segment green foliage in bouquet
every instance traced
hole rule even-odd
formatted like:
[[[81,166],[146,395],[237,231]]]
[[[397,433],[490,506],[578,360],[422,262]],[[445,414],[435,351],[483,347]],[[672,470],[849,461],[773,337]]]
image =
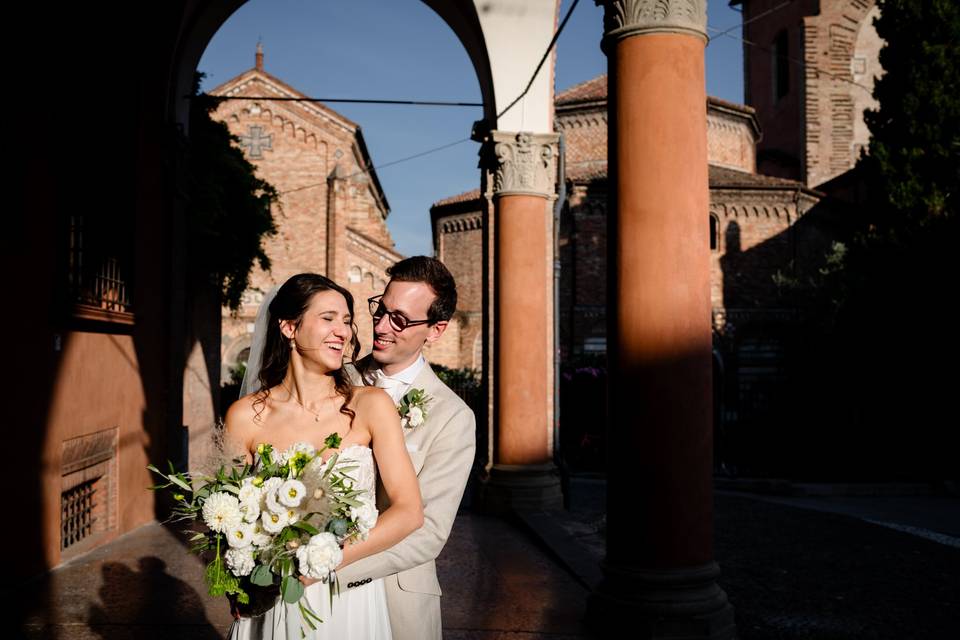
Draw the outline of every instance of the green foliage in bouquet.
[[[169,473],[164,473],[152,464],[147,468],[163,478],[164,482],[150,488],[172,490],[174,503],[170,521],[196,521],[199,516],[208,528],[203,531],[190,530],[191,552],[201,555],[212,553],[213,558],[206,568],[205,577],[210,595],[229,597],[255,611],[250,594],[255,590],[264,611],[274,604],[277,593],[287,603],[299,605],[305,623],[312,628],[319,618],[301,599],[305,591],[298,572],[298,550],[321,534],[333,536],[321,539],[320,545],[340,546],[350,537],[364,534],[370,524],[362,528],[353,510],[367,506],[350,473],[359,466],[339,463],[339,452],[324,461],[321,454],[328,449],[339,449],[342,439],[335,433],[326,438],[323,449],[315,450],[305,443],[297,443],[279,456],[269,444],[258,445],[256,464],[245,463],[241,458],[234,458],[231,466],[223,465],[211,476],[199,476],[178,472],[169,463]],[[266,532],[266,523],[260,528],[260,516],[266,514],[275,519],[288,512],[268,510],[270,499],[275,499],[274,510],[289,490],[301,493],[289,511],[298,517]],[[224,552],[223,548],[228,536],[232,548]],[[278,486],[292,486],[280,495]],[[316,515],[318,522],[310,522]]]

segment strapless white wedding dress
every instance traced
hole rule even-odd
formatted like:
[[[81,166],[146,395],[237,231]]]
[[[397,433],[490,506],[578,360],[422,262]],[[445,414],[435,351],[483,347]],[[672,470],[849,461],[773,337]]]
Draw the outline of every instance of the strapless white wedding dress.
[[[331,610],[330,584],[316,582],[306,588],[303,599],[324,622],[315,624],[317,630],[312,630],[301,615],[298,604],[289,605],[281,599],[262,616],[237,620],[230,626],[228,640],[299,640],[303,630],[308,640],[389,640],[392,636],[383,579],[376,579],[364,585],[348,589],[342,584],[339,595],[334,595]],[[357,480],[355,487],[365,489],[371,498],[375,497],[376,472],[371,448],[363,445],[351,445],[340,451],[340,460],[353,460],[360,466],[350,474]]]

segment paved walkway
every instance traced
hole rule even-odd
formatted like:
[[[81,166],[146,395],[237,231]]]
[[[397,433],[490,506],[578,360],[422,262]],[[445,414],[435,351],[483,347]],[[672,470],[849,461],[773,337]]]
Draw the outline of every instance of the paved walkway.
[[[734,606],[741,640],[954,638],[960,626],[960,549],[949,543],[957,539],[960,499],[943,497],[865,496],[776,497],[718,491],[715,503],[715,553],[722,570],[721,584]],[[582,622],[588,590],[600,580],[599,562],[604,552],[604,482],[579,478],[570,485],[568,511],[531,513],[510,521],[462,512],[437,566],[442,584],[445,638],[455,640],[585,639],[592,637]],[[201,562],[189,555],[174,532],[153,523],[50,573],[48,577],[17,590],[18,599],[2,594],[4,606],[13,606],[19,635],[30,638],[133,640],[215,640],[223,637],[231,622],[225,602],[205,596]],[[916,534],[919,530],[943,536],[943,541]]]
[[[25,637],[64,640],[220,640],[232,622],[225,599],[210,598],[205,592],[202,563],[188,553],[175,532],[158,524],[150,524],[131,532],[116,541],[54,571],[44,579],[28,586],[12,614]],[[576,639],[589,637],[580,627],[587,592],[584,587],[559,566],[530,538],[504,520],[463,513],[457,518],[450,541],[438,561],[439,577],[444,590],[443,604],[444,637],[450,640]]]

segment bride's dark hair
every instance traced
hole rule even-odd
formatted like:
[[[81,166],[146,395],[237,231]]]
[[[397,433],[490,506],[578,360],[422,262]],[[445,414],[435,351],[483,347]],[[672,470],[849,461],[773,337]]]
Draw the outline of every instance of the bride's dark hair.
[[[291,348],[288,340],[280,330],[280,320],[292,321],[299,328],[306,310],[315,294],[322,291],[336,291],[344,297],[351,319],[352,336],[346,350],[348,361],[355,361],[360,349],[354,317],[354,301],[351,293],[325,276],[311,273],[303,273],[291,277],[279,288],[269,307],[270,320],[267,329],[259,374],[260,389],[253,403],[258,417],[262,412],[271,388],[280,385],[286,375],[289,366]],[[343,403],[339,411],[349,417],[351,425],[356,413],[348,406],[352,396],[352,386],[342,367],[330,373],[335,381],[336,392],[343,397]]]

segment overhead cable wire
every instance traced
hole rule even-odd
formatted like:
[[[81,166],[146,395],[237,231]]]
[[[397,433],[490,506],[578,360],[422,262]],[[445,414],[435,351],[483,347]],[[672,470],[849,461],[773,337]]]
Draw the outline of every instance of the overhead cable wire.
[[[822,74],[832,79],[853,85],[872,94],[872,89],[840,74],[824,70],[814,65],[809,65],[804,61],[779,53],[774,54],[773,50],[760,44],[746,39],[741,36],[734,35],[732,32],[759,19],[781,10],[797,0],[787,0],[741,23],[722,30],[707,26],[707,31],[717,32],[713,35],[708,37],[707,45],[720,36],[724,36],[778,57],[791,63],[804,70],[811,70],[818,75]]]
[[[244,96],[215,96],[219,100],[255,100],[285,102],[330,103],[339,103],[393,105],[418,106],[478,107],[484,106],[482,102],[433,101],[415,100],[375,99],[347,98],[276,97],[266,96]]]
[[[497,115],[498,120],[521,100],[529,91],[543,65],[547,59],[577,5],[580,0],[574,0],[553,36],[546,50],[541,58],[526,87],[514,100]]]
[[[344,176],[340,176],[336,179],[349,179],[367,173],[405,162],[438,152],[461,144],[470,141],[470,138],[465,138],[428,149],[411,155],[364,169]],[[316,183],[279,192],[280,195],[291,193],[325,185],[326,181],[322,182]]]
[[[719,31],[715,36],[708,36],[708,42],[717,37],[726,35],[735,30],[773,13],[793,3],[796,0],[785,0],[785,1],[747,20],[723,30],[714,29],[708,26],[707,29],[710,31]]]

